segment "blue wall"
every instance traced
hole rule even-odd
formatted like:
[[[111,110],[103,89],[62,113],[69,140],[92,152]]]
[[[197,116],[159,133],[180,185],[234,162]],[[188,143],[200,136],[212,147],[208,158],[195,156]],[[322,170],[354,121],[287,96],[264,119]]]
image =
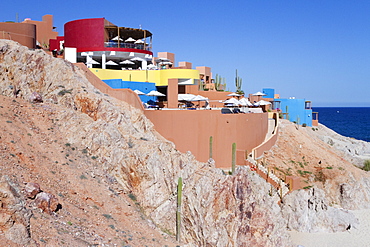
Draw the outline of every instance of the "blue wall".
[[[265,94],[267,95],[265,96],[261,97],[263,98],[274,98],[275,92],[275,90],[270,88],[265,88],[261,91]]]
[[[111,79],[102,81],[114,89],[118,89],[127,88],[133,90],[137,89],[146,94],[153,90],[157,90],[156,89],[155,83],[147,82],[138,82],[128,81],[124,81],[120,79]],[[156,100],[156,97],[143,95],[139,95],[140,98],[142,102],[146,102],[150,100]]]
[[[292,122],[296,122],[300,124],[301,125],[305,123],[306,125],[311,127],[312,125],[312,109],[305,109],[305,104],[306,100],[304,99],[275,99],[275,101],[280,101],[280,108],[283,114],[284,113],[289,113],[289,120]]]

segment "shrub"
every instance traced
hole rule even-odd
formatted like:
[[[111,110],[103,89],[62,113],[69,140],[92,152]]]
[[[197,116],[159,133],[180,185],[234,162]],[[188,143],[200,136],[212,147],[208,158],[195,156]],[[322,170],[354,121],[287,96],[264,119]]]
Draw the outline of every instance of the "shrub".
[[[370,160],[365,160],[364,163],[364,165],[362,169],[366,171],[370,171]]]
[[[304,123],[303,122],[302,127],[306,127],[307,125],[308,124]]]

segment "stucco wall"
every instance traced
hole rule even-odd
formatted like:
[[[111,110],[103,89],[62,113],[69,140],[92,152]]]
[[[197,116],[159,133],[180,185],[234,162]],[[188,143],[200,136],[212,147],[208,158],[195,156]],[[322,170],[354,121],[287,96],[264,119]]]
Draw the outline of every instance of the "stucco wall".
[[[209,138],[213,135],[213,158],[216,162],[216,167],[226,168],[230,168],[232,160],[232,143],[235,142],[238,150],[247,150],[249,152],[264,141],[268,128],[268,113],[232,114],[221,114],[220,111],[212,110],[144,110],[145,114],[154,124],[157,131],[165,138],[175,143],[177,149],[182,152],[191,151],[198,160],[205,162],[209,159]]]
[[[36,25],[32,24],[24,23],[0,23],[0,39],[6,39],[15,41],[27,47],[32,49],[36,48]]]

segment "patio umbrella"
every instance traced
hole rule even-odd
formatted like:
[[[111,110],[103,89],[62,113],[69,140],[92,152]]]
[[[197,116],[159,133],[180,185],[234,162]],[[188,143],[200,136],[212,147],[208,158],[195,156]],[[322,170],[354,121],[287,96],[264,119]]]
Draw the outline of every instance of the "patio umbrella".
[[[147,67],[149,69],[153,69],[158,67],[153,64],[149,64]]]
[[[196,97],[195,95],[191,94],[178,94],[178,100],[181,101],[192,101],[192,99]]]
[[[257,106],[260,106],[272,104],[270,102],[262,100],[259,101],[253,105]]]
[[[129,60],[125,60],[121,62],[119,63],[121,64],[135,64],[135,63]]]
[[[243,98],[239,100],[240,104],[240,105],[245,106],[252,106],[253,105],[247,98]]]
[[[223,102],[225,104],[236,105],[240,105],[240,104],[239,100],[238,100],[234,98],[231,98]]]
[[[253,94],[253,96],[265,96],[267,95],[259,91],[258,92]]]
[[[150,91],[148,94],[145,95],[150,96],[166,96],[166,95],[159,92],[155,90]]]
[[[100,64],[100,63],[92,59],[89,61],[85,63],[87,64]]]
[[[126,42],[135,42],[136,40],[131,37],[129,37],[129,38],[124,41]]]
[[[137,40],[133,43],[138,44],[144,44],[144,41],[140,39]]]
[[[154,60],[156,61],[154,62],[168,62],[171,60],[167,58],[158,58]]]
[[[133,61],[145,61],[145,59],[139,57],[135,57],[129,60]]]
[[[196,96],[195,97],[190,100],[192,101],[206,101],[209,99],[200,95],[198,95]]]
[[[227,95],[228,96],[235,96],[239,97],[242,96],[236,93],[232,93]]]
[[[117,63],[111,60],[110,60],[104,64],[108,65],[119,65]]]
[[[173,63],[168,61],[166,62],[161,62],[158,64],[163,65],[172,65]]]
[[[144,93],[139,90],[135,89],[134,92],[139,95],[145,95],[145,93]]]
[[[118,41],[123,41],[123,39],[118,36],[117,36],[113,38],[112,39],[112,40],[116,41],[120,40]]]

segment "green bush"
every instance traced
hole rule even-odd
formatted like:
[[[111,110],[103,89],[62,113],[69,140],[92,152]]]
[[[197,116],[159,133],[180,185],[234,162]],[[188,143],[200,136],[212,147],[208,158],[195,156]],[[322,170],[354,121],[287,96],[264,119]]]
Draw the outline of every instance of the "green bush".
[[[370,160],[365,160],[364,163],[364,165],[362,169],[366,171],[370,171]]]

